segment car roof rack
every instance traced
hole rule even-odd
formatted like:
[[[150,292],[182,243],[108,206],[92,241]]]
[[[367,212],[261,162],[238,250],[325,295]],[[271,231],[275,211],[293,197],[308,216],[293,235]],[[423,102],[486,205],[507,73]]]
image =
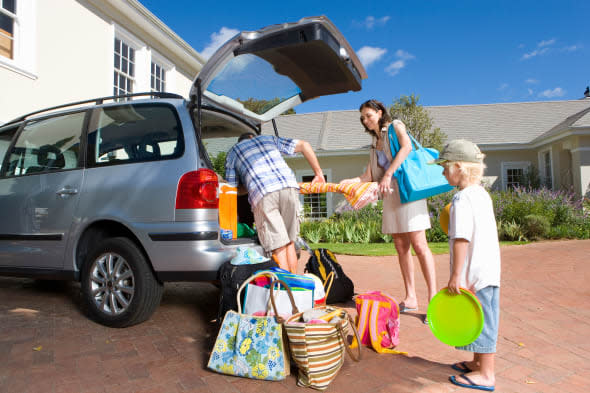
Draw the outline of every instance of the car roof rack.
[[[22,121],[29,117],[40,113],[52,111],[58,109],[85,104],[91,103],[95,103],[97,106],[105,102],[103,101],[127,98],[145,96],[155,97],[162,98],[179,98],[184,99],[184,97],[175,93],[161,92],[153,91],[155,92],[145,92],[122,95],[102,97],[86,100],[64,104],[32,112],[21,116],[1,125],[4,126]]]

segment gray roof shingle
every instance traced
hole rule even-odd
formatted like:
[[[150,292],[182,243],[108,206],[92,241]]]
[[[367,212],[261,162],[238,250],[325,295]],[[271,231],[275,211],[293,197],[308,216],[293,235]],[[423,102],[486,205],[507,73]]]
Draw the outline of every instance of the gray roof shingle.
[[[521,144],[528,143],[552,133],[561,132],[560,125],[567,127],[590,127],[590,99],[579,100],[511,103],[452,106],[435,106],[425,107],[432,117],[434,125],[447,135],[448,140],[463,138],[471,140],[478,144]],[[370,143],[370,137],[364,130],[359,120],[359,113],[356,109],[281,116],[276,119],[279,135],[306,140],[311,143],[314,150],[350,150],[366,148]],[[271,122],[263,125],[263,134],[274,134]],[[567,123],[568,118],[571,122]]]

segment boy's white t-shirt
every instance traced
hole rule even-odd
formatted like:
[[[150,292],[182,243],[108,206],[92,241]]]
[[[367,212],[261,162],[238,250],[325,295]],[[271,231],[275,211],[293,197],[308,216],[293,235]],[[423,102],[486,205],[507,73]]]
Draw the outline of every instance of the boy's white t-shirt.
[[[471,185],[456,193],[453,198],[450,211],[449,226],[451,269],[453,265],[453,247],[455,239],[466,239],[469,243],[465,262],[461,276],[460,286],[466,288],[473,288],[476,292],[488,286],[500,286],[500,252],[497,229],[493,208],[492,200],[486,190],[481,185]]]

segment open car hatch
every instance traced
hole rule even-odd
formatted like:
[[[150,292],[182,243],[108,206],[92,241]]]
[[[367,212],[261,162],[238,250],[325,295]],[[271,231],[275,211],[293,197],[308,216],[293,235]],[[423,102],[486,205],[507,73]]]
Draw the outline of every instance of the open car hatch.
[[[258,123],[266,122],[301,103],[319,96],[361,90],[361,79],[366,79],[367,75],[360,61],[344,37],[328,18],[324,16],[304,18],[297,22],[269,26],[256,31],[242,32],[228,41],[209,59],[195,79],[190,94],[191,98],[197,97],[199,86],[203,97],[221,107]]]

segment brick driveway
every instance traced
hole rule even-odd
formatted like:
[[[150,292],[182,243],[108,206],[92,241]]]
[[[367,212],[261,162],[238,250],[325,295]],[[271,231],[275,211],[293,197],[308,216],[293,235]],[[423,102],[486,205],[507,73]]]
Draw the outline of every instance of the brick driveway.
[[[14,393],[37,392],[49,393],[68,392],[166,393],[171,392],[303,392],[307,389],[297,387],[294,375],[281,382],[263,382],[220,375],[206,370],[208,353],[215,339],[213,319],[216,312],[218,290],[208,283],[183,283],[167,284],[162,304],[150,321],[127,329],[110,329],[89,321],[80,311],[79,288],[75,283],[41,283],[26,279],[0,278],[0,392]],[[501,324],[496,362],[497,392],[590,392],[590,241],[557,241],[502,248]],[[424,282],[418,270],[416,276],[421,311],[402,315],[401,342],[398,349],[409,352],[409,356],[379,355],[366,348],[360,364],[348,360],[327,392],[469,392],[447,382],[452,362],[468,359],[469,355],[442,344],[421,321],[426,310]],[[403,297],[403,286],[396,257],[337,257],[355,283],[356,291],[383,290],[398,298]],[[448,278],[448,255],[438,255],[436,259],[439,286],[444,286]],[[353,303],[345,305],[353,310]]]

